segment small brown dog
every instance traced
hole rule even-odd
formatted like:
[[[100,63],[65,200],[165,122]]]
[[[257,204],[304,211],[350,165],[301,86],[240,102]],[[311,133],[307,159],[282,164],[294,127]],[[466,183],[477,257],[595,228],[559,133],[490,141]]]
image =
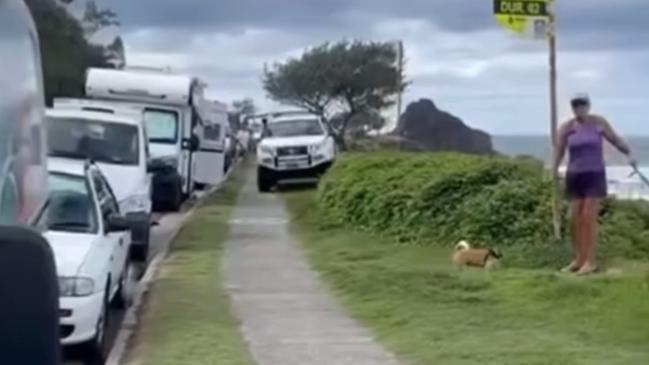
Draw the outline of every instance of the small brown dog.
[[[493,268],[500,258],[502,258],[502,254],[494,249],[474,249],[465,241],[460,241],[455,247],[452,257],[452,261],[456,266],[461,267],[468,266],[489,269]]]

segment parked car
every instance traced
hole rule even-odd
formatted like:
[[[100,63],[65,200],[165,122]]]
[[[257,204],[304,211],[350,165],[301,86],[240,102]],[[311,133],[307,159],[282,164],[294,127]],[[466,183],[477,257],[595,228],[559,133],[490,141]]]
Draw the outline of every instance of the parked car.
[[[41,223],[46,229],[45,235],[54,253],[60,286],[60,332],[62,345],[81,345],[88,361],[102,361],[105,354],[105,336],[109,314],[109,307],[125,308],[129,305],[134,275],[129,254],[131,243],[130,225],[126,217],[120,213],[120,208],[107,180],[97,166],[91,163],[75,160],[51,158],[48,162],[49,204],[41,219]]]
[[[96,163],[108,180],[116,196],[121,210],[133,224],[133,259],[143,262],[147,260],[148,256],[152,215],[152,179],[150,174],[148,141],[145,128],[138,113],[133,115],[113,111],[118,114],[61,107],[47,111],[48,121],[48,137],[50,144],[49,154],[53,157],[82,160],[91,159]]]
[[[319,179],[333,163],[336,157],[336,148],[334,139],[328,132],[320,118],[312,114],[292,112],[284,115],[278,113],[268,119],[266,129],[257,145],[257,162],[258,166],[257,177],[258,191],[263,192],[268,192],[279,182],[286,180]]]

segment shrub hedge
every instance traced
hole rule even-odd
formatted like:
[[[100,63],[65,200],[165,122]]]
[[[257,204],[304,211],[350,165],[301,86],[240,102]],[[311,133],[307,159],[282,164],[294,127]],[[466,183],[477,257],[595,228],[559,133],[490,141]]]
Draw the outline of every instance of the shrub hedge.
[[[345,155],[322,180],[318,192],[318,205],[322,223],[328,226],[345,226],[392,238],[402,243],[445,246],[450,248],[461,238],[484,245],[508,248],[511,265],[534,266],[556,265],[556,260],[567,256],[566,245],[557,244],[553,238],[551,200],[551,185],[543,176],[543,170],[536,163],[499,157],[484,157],[447,153],[428,154],[420,153],[382,152]],[[606,200],[602,215],[602,252],[616,257],[649,258],[649,204]],[[563,227],[566,227],[567,207],[562,208]]]

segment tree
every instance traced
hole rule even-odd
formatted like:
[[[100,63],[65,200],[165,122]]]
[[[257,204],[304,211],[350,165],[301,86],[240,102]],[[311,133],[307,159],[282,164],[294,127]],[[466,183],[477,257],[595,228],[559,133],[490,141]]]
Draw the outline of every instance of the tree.
[[[123,68],[126,64],[125,49],[124,44],[122,38],[118,35],[111,44],[108,45],[106,49],[107,53],[110,63],[114,65],[115,68]]]
[[[236,100],[232,102],[232,106],[234,110],[241,115],[246,116],[254,115],[256,111],[256,107],[253,99],[249,98],[245,98],[240,100]]]
[[[270,67],[265,67],[263,78],[263,85],[270,98],[276,101],[305,109],[322,117],[329,125],[341,148],[345,149],[345,135],[350,122],[356,115],[364,113],[371,114],[382,110],[395,104],[395,96],[407,87],[402,70],[399,66],[399,52],[392,42],[354,42],[342,41],[334,44],[327,43],[308,50],[299,58],[290,59],[283,63],[277,63]],[[330,118],[335,115],[343,116],[338,123],[331,123]]]
[[[357,113],[349,119],[345,132],[347,138],[356,139],[366,137],[371,132],[381,130],[386,124],[386,120],[380,113],[375,110],[370,110]],[[334,129],[340,129],[342,123],[344,123],[347,113],[340,113],[329,119],[329,122]]]
[[[111,67],[107,48],[100,45],[96,45],[89,42],[81,22],[73,17],[67,10],[56,1],[48,0],[25,0],[34,18],[39,37],[44,74],[46,100],[49,104],[55,96],[63,96],[78,97],[84,95],[85,73],[88,67]],[[71,0],[66,0],[61,2],[70,4]]]
[[[102,9],[98,7],[95,1],[88,0],[86,4],[82,22],[84,27],[84,30],[88,38],[91,37],[101,30],[108,27],[121,25],[115,12],[109,9],[104,8]]]

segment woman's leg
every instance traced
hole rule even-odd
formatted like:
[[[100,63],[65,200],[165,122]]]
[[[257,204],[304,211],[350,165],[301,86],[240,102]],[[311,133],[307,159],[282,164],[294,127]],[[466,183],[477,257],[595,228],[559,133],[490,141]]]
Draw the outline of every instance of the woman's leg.
[[[596,198],[589,198],[584,201],[582,220],[584,224],[583,238],[584,251],[583,255],[584,261],[582,266],[579,272],[583,274],[588,274],[597,270],[596,251],[598,243],[598,221],[600,200]]]
[[[571,218],[571,238],[574,254],[574,258],[570,265],[563,270],[573,272],[578,270],[583,264],[585,260],[583,253],[584,252],[583,245],[583,215],[583,199],[573,199],[570,204]]]

